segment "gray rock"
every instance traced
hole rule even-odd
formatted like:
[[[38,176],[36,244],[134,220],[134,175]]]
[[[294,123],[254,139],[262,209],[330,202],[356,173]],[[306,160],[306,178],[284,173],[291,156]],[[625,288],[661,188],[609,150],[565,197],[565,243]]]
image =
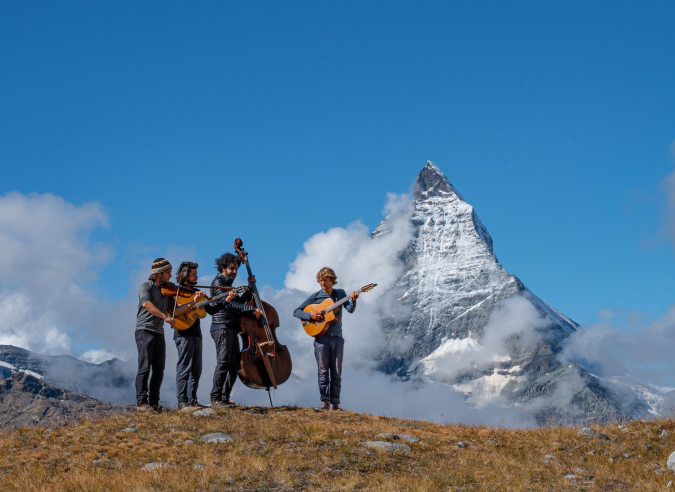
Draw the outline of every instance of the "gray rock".
[[[631,454],[625,453],[623,454],[624,458],[630,458],[631,456]]]
[[[205,408],[193,412],[192,415],[196,416],[205,417],[206,417],[217,414],[215,410],[211,408]]]
[[[556,459],[557,458],[553,455],[548,454],[544,456],[545,459],[550,460]]]
[[[130,428],[125,428],[121,430],[124,432],[137,432],[137,429],[132,427],[128,427]]]
[[[587,474],[589,473],[588,470],[586,470],[579,468],[575,468],[574,472],[578,474]]]
[[[669,488],[673,486],[673,481],[669,481],[667,485],[665,486]]]
[[[146,471],[150,471],[157,470],[163,468],[173,468],[168,463],[158,462],[152,462],[147,464],[143,467]]]
[[[667,461],[667,469],[675,471],[675,452],[671,453]]]
[[[220,432],[216,433],[212,433],[202,436],[202,440],[207,443],[215,443],[230,442],[234,440],[230,435],[223,433]]]
[[[465,448],[466,446],[466,444],[465,443],[460,441],[458,444],[459,447],[461,448]]]
[[[366,441],[360,444],[364,446],[371,449],[387,451],[408,453],[411,449],[410,447],[404,444],[388,442],[386,441]]]
[[[183,442],[184,445],[189,445],[194,444],[194,441],[189,439]]]
[[[410,435],[404,434],[381,433],[376,436],[377,438],[397,440],[404,440],[410,443],[414,443],[419,442],[419,439],[415,437]]]
[[[670,434],[668,430],[662,430],[661,434],[661,438],[668,438]]]
[[[594,430],[586,427],[584,427],[577,432],[577,436],[591,436],[596,433],[595,432]]]
[[[198,464],[194,466],[194,470],[202,470],[206,467],[202,464]]]
[[[567,474],[569,475],[565,475],[564,478],[571,480],[576,480],[578,478],[577,475],[571,474]]]

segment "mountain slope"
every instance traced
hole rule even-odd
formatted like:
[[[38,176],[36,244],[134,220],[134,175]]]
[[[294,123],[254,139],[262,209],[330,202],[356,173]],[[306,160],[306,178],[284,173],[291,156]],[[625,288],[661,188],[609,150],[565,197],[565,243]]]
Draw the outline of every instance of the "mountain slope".
[[[0,428],[15,428],[30,425],[38,425],[53,426],[76,422],[83,418],[95,418],[112,415],[120,412],[121,408],[116,408],[108,404],[61,389],[46,384],[38,378],[26,373],[17,372],[8,379],[0,380]]]
[[[8,345],[0,345],[0,378],[8,378],[17,373],[26,373],[43,380],[47,384],[111,403],[134,401],[134,368],[119,359],[114,358],[99,364],[93,364],[80,360],[68,355],[52,356],[37,354],[28,350]]]
[[[541,421],[553,419],[591,419],[608,416],[635,415],[646,412],[650,407],[635,396],[618,398],[582,367],[575,364],[568,367],[558,359],[566,338],[580,328],[577,324],[536,296],[514,275],[504,270],[494,254],[492,238],[472,207],[434,164],[428,161],[416,178],[411,216],[415,236],[403,253],[405,272],[398,281],[395,294],[405,314],[382,316],[382,323],[386,338],[396,347],[383,355],[381,367],[386,372],[404,378],[424,376],[450,384],[475,404],[499,397],[518,405],[530,406]],[[374,237],[388,233],[389,218],[385,218],[373,233]],[[494,345],[492,353],[488,349],[490,344]]]

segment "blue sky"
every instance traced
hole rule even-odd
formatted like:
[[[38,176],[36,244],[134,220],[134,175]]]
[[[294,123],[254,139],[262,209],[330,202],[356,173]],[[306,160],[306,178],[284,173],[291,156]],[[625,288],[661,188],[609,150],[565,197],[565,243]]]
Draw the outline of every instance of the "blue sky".
[[[52,193],[76,205],[98,200],[109,216],[109,228],[97,228],[92,238],[109,245],[112,255],[95,285],[100,293],[115,300],[138,288],[130,282],[141,258],[165,255],[168,245],[203,264],[200,273],[211,274],[213,258],[231,248],[235,237],[243,238],[259,281],[278,288],[304,241],[317,232],[359,220],[373,229],[379,221],[387,192],[406,192],[427,159],[436,163],[473,206],[492,235],[498,260],[539,296],[580,323],[589,323],[602,308],[631,309],[658,315],[674,303],[673,249],[664,232],[667,210],[661,181],[674,170],[670,145],[675,138],[675,5],[671,2],[517,2],[271,2],[6,2],[0,4],[0,193]]]

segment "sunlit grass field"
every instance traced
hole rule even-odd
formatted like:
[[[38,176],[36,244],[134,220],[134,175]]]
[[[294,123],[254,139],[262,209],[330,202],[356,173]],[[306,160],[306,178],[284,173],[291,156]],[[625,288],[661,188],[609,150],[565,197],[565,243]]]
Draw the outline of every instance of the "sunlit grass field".
[[[579,428],[563,427],[515,429],[462,425],[444,425],[346,412],[329,412],[303,408],[266,409],[250,407],[221,410],[208,418],[175,411],[160,414],[128,412],[118,416],[56,428],[25,428],[0,432],[0,491],[82,491],[359,490],[467,490],[665,490],[669,481],[674,479],[671,471],[665,471],[667,458],[675,449],[675,419],[595,427],[596,436],[577,436]],[[406,444],[411,449],[394,451],[369,449],[362,443],[375,440]],[[216,444],[203,442],[202,435],[215,432],[227,433],[234,440]],[[379,433],[408,434],[420,440],[411,444],[401,439],[377,437]]]

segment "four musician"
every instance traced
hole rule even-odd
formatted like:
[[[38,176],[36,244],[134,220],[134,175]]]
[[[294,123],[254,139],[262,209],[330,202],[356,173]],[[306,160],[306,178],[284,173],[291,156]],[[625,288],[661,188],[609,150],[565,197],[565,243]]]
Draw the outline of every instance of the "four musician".
[[[177,275],[178,286],[196,292],[189,302],[176,304],[173,296],[164,294],[161,287],[171,279],[172,265],[162,257],[153,262],[150,278],[140,288],[135,337],[138,351],[138,371],[136,379],[137,408],[142,411],[153,409],[160,412],[159,395],[164,371],[166,351],[163,322],[175,327],[175,316],[182,314],[206,297],[205,293],[193,287],[198,283],[198,264],[191,262],[181,262]],[[213,316],[210,332],[216,346],[217,360],[210,397],[212,407],[232,407],[231,392],[236,380],[241,355],[238,337],[240,326],[241,313],[250,312],[258,319],[264,312],[247,303],[252,299],[249,291],[239,296],[231,292],[223,299],[208,303],[206,311]],[[318,367],[318,378],[320,397],[324,409],[339,410],[344,342],[342,335],[342,305],[335,310],[336,320],[325,333],[314,340],[314,352]],[[178,407],[198,406],[197,391],[202,370],[202,336],[200,322],[197,318],[193,325],[184,330],[174,330],[174,339],[177,349],[176,383]],[[303,308],[329,298],[336,302],[349,296],[344,308],[350,313],[354,312],[359,293],[355,292],[348,296],[344,290],[333,288],[337,283],[337,276],[331,268],[324,267],[315,276],[322,289],[311,295],[292,315],[302,320],[324,321],[324,311],[305,313]],[[215,260],[218,273],[212,282],[211,297],[222,294],[222,287],[232,287],[242,260],[232,253],[225,253]],[[249,283],[255,282],[255,277],[249,277]]]

